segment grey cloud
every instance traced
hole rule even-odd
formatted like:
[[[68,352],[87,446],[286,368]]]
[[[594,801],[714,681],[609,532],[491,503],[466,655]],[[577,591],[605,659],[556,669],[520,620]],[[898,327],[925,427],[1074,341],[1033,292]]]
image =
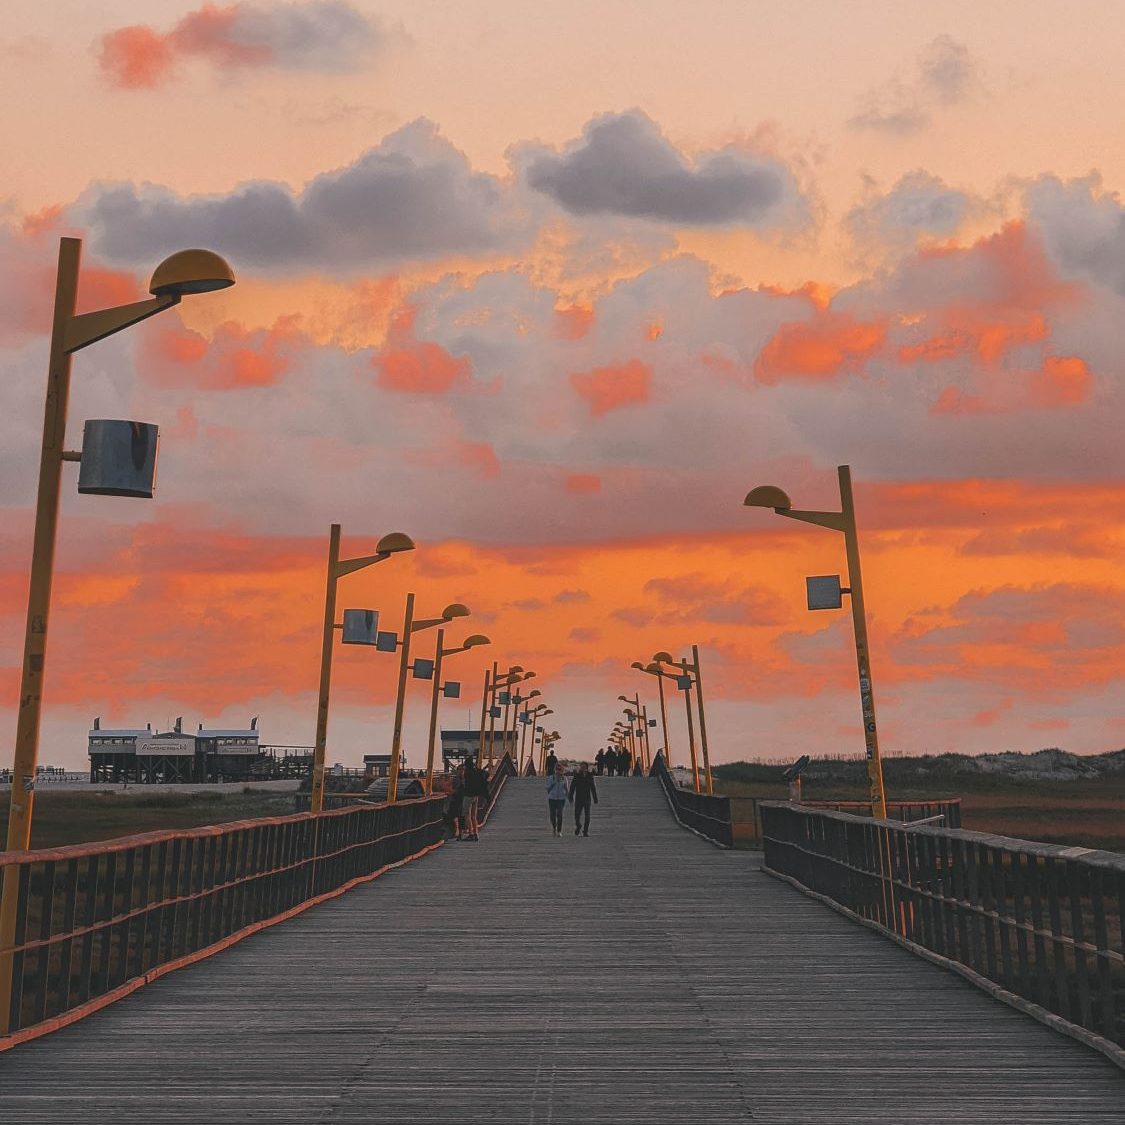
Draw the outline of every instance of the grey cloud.
[[[265,6],[241,4],[235,6],[235,14],[226,37],[231,46],[268,51],[272,62],[283,68],[326,71],[355,70],[385,41],[386,33],[379,23],[342,0],[312,0],[308,2]]]
[[[865,94],[860,110],[847,122],[854,130],[870,130],[901,136],[918,132],[931,123],[933,110],[965,101],[983,87],[975,62],[964,45],[943,34],[931,41],[918,55],[913,72],[907,80],[897,77]]]
[[[599,116],[586,125],[582,137],[560,153],[542,148],[527,147],[515,153],[530,188],[549,196],[574,215],[618,215],[694,225],[777,225],[793,223],[795,210],[804,215],[804,202],[791,172],[776,159],[730,147],[702,154],[692,163],[668,141],[654,121],[639,111]]]
[[[1026,189],[1025,198],[1029,219],[1041,229],[1049,254],[1064,270],[1083,275],[1125,297],[1125,209],[1118,194],[1102,190],[1101,178],[1096,175],[1064,182],[1054,176],[1043,176]]]
[[[466,157],[422,118],[395,131],[349,166],[317,176],[299,192],[277,183],[248,183],[220,196],[181,196],[166,188],[126,184],[95,186],[78,202],[78,211],[92,230],[95,248],[112,262],[147,263],[186,245],[207,245],[229,256],[233,263],[260,267],[349,269],[396,259],[429,258],[455,253],[486,252],[516,245],[530,234],[498,178],[473,171]]]
[[[852,238],[860,244],[905,248],[912,246],[920,235],[950,236],[954,234],[971,211],[973,200],[967,193],[950,187],[937,177],[923,170],[917,170],[902,177],[888,193],[870,196],[847,213],[844,224]]]

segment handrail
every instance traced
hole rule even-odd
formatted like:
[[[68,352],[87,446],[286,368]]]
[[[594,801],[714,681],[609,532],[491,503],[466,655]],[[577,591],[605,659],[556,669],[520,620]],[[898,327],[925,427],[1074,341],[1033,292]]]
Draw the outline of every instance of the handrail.
[[[678,823],[720,847],[730,849],[733,845],[733,831],[729,798],[696,793],[677,787],[665,761],[663,751],[657,751],[648,775],[658,779],[674,816]]]
[[[504,755],[496,765],[489,778],[489,794],[486,806],[480,820],[481,827],[485,825],[509,777],[519,776],[510,751],[505,751]]]
[[[151,832],[112,840],[43,850],[0,853],[0,868],[17,867],[18,907],[14,945],[0,954],[0,1050],[79,1019],[167,972],[219,951],[244,937],[439,846],[444,839],[443,795],[416,800],[342,808],[315,814],[303,813],[180,830]]]
[[[880,820],[778,802],[761,805],[765,856],[763,870],[782,877],[933,959],[951,967],[1004,1000],[1076,1036],[1125,1066],[1125,854],[1034,842],[963,830]]]

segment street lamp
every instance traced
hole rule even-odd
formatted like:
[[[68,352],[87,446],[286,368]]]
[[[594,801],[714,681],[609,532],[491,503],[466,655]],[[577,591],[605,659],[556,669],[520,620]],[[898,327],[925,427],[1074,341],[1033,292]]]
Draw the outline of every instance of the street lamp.
[[[639,661],[633,661],[631,667],[642,672],[653,675],[657,678],[663,738],[663,752],[667,768],[671,769],[670,749],[665,695],[663,686],[664,672],[655,656],[647,665]]]
[[[516,683],[536,677],[535,671],[525,671],[522,666],[517,665],[511,666],[503,675],[499,671],[498,663],[494,662],[491,677],[486,673],[484,693],[482,705],[479,751],[479,761],[483,762],[485,742],[485,717],[489,718],[488,729],[489,765],[493,764],[495,756],[495,719],[500,717],[500,708],[495,705],[495,699],[498,688],[510,687]],[[507,729],[507,714],[505,713],[504,731]]]
[[[523,711],[520,717],[523,727],[520,743],[518,774],[523,775],[525,757],[531,763],[534,759],[534,737],[535,729],[540,714],[549,711],[546,703],[540,702],[532,708],[528,708]],[[528,699],[541,695],[540,691],[536,690],[529,695]],[[530,730],[530,752],[528,751],[529,741],[529,728]]]
[[[806,578],[809,610],[841,608],[841,594],[850,593],[870,793],[873,816],[886,819],[886,801],[878,739],[856,522],[849,465],[837,466],[842,510],[838,512],[794,510],[788,495],[776,486],[758,486],[745,496],[744,505],[771,508],[779,515],[843,533],[845,540],[849,587],[841,587],[838,575]]]
[[[478,634],[472,635],[460,646],[452,648],[444,648],[444,628],[438,628],[432,673],[433,683],[431,697],[431,709],[428,744],[425,792],[427,796],[432,795],[432,786],[438,710],[439,691],[446,691],[450,685],[441,685],[442,666],[444,658],[473,648],[491,644],[490,639],[486,636]]]
[[[330,530],[317,718],[310,798],[310,811],[320,813],[323,808],[325,762],[334,630],[342,629],[342,643],[374,645],[377,637],[378,612],[371,610],[345,610],[342,624],[335,621],[338,580],[342,577],[386,560],[395,554],[415,549],[415,543],[406,535],[397,531],[383,536],[376,545],[376,554],[340,560],[341,524],[331,524]]]
[[[25,850],[30,847],[47,635],[63,461],[80,461],[79,489],[81,493],[151,497],[155,478],[157,426],[145,423],[98,419],[86,423],[81,453],[64,450],[72,354],[179,303],[184,295],[214,291],[234,285],[232,268],[217,254],[204,250],[183,250],[161,262],[149,283],[150,299],[79,315],[75,314],[82,240],[68,237],[60,240],[46,395],[28,603],[6,844],[7,850]],[[14,867],[5,872],[5,925],[8,910],[14,911],[15,890],[6,884]]]
[[[680,690],[684,691],[689,745],[694,787],[697,793],[701,792],[700,774],[696,752],[695,734],[691,702],[691,690],[694,678],[699,716],[700,738],[700,748],[702,752],[704,781],[709,795],[714,792],[709,760],[709,749],[706,736],[705,712],[702,693],[700,663],[698,646],[692,645],[693,663],[689,663],[685,657],[678,662],[667,652],[660,652],[654,655],[654,663],[667,664],[676,669],[680,674],[674,677]]]
[[[172,255],[157,266],[149,285],[150,299],[76,315],[82,240],[65,236],[60,241],[47,379],[26,625],[5,849],[19,852],[30,847],[54,556],[57,538],[62,462],[80,461],[78,491],[93,494],[151,497],[154,486],[158,432],[153,424],[112,420],[91,420],[85,424],[82,452],[64,450],[72,354],[177,304],[184,295],[216,291],[235,284],[232,269],[219,255],[207,250],[185,250]],[[12,948],[17,920],[18,867],[11,865],[5,868],[0,904],[0,949]],[[12,963],[11,954],[0,954],[0,1034],[8,1028]]]
[[[535,745],[537,737],[536,731],[540,720],[555,713],[551,708],[543,706],[542,710],[536,709],[538,713],[533,713],[531,739],[529,753],[531,760],[534,760],[535,750]],[[540,767],[540,773],[545,772],[545,760],[546,752],[544,749],[541,754]]]
[[[392,803],[397,800],[397,784],[401,753],[401,743],[407,674],[410,664],[410,644],[413,633],[444,624],[456,619],[469,616],[471,611],[461,603],[452,603],[446,606],[439,618],[414,620],[414,593],[407,593],[402,640],[396,641],[396,647],[401,649],[396,700],[396,704],[388,779],[387,802]]]
[[[630,719],[635,721],[639,724],[640,738],[635,740],[635,744],[639,741],[642,756],[641,760],[643,768],[647,771],[651,766],[651,750],[648,732],[647,708],[641,704],[639,694],[635,697],[619,696],[619,700],[633,706],[636,715],[630,713]]]

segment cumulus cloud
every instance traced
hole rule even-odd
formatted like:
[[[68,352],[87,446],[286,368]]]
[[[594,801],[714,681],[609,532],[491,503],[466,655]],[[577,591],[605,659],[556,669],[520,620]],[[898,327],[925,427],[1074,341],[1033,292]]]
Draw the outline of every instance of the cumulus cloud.
[[[886,249],[896,251],[911,250],[923,237],[948,238],[957,233],[974,208],[973,198],[966,192],[953,188],[931,173],[919,169],[901,177],[891,190],[880,194],[869,181],[864,199],[850,210],[843,218],[844,229],[862,250]]]
[[[582,137],[557,151],[534,145],[515,151],[529,187],[550,197],[572,215],[616,215],[686,225],[741,225],[759,227],[791,224],[804,213],[804,201],[791,171],[775,158],[733,146],[698,154],[693,160],[683,154],[665,136],[658,125],[644,113],[636,111],[598,116],[585,126]]]
[[[145,25],[126,26],[107,33],[100,42],[99,61],[105,80],[118,89],[151,89],[171,79],[178,60],[200,57],[222,72],[269,68],[330,73],[358,70],[384,47],[391,33],[376,19],[365,14],[344,0],[300,0],[292,3],[265,4],[242,2],[220,7],[208,3],[185,16],[166,33]]]
[[[1104,189],[1099,176],[1094,175],[1065,182],[1054,176],[1043,176],[1026,188],[1025,197],[1030,221],[1040,229],[1052,258],[1066,271],[1085,276],[1125,297],[1125,209],[1119,194]]]
[[[149,263],[185,245],[213,246],[239,264],[288,270],[326,268],[339,271],[400,259],[428,259],[451,254],[489,252],[518,244],[529,232],[500,180],[472,169],[465,155],[439,134],[434,123],[421,119],[396,130],[345,168],[320,174],[298,192],[279,183],[248,182],[221,196],[182,196],[167,188],[129,184],[95,185],[74,209],[90,228],[96,249],[114,262]]]
[[[901,136],[915,133],[930,125],[934,110],[968,101],[983,88],[978,67],[966,46],[944,34],[938,36],[922,49],[909,76],[896,76],[882,86],[869,91],[863,99],[859,111],[848,121],[851,128]]]

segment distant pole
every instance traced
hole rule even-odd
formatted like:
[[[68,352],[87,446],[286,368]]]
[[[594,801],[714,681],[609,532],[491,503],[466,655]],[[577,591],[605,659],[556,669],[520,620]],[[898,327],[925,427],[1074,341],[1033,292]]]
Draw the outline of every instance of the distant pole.
[[[489,711],[490,677],[487,667],[484,674],[484,682],[482,700],[478,754],[477,761],[483,764],[485,751],[485,737],[486,719]]]
[[[657,677],[660,709],[664,747],[663,751],[667,768],[672,769],[672,764],[670,754],[667,713],[664,688],[663,687],[663,673],[659,673]]]
[[[310,811],[317,814],[323,810],[325,762],[332,660],[333,654],[340,547],[341,525],[335,523],[330,526],[330,534],[322,641],[319,694],[314,752],[312,770],[310,800]]]
[[[432,795],[432,788],[440,686],[444,649],[443,645],[444,629],[438,628],[433,674],[433,683],[431,697],[431,709],[428,742],[425,790],[426,796]]]
[[[499,671],[498,663],[494,661],[493,666],[492,685],[489,702],[488,760],[490,769],[494,763],[495,753],[495,717],[493,710],[495,705],[494,701],[497,697],[496,688]]]
[[[682,676],[688,683],[684,690],[687,720],[688,735],[691,765],[695,792],[700,794],[701,790],[697,757],[691,701],[691,677],[688,663],[686,659],[681,661]]]
[[[411,635],[413,626],[414,594],[408,592],[404,616],[403,636],[400,643],[401,651],[390,765],[389,769],[387,801],[393,804],[397,799],[397,785],[400,763],[404,707],[407,676],[409,669]]]
[[[708,795],[713,795],[713,786],[706,732],[704,701],[703,696],[699,650],[697,645],[692,645],[692,651],[696,681],[697,701],[699,715],[700,743],[702,752],[706,785]]]

